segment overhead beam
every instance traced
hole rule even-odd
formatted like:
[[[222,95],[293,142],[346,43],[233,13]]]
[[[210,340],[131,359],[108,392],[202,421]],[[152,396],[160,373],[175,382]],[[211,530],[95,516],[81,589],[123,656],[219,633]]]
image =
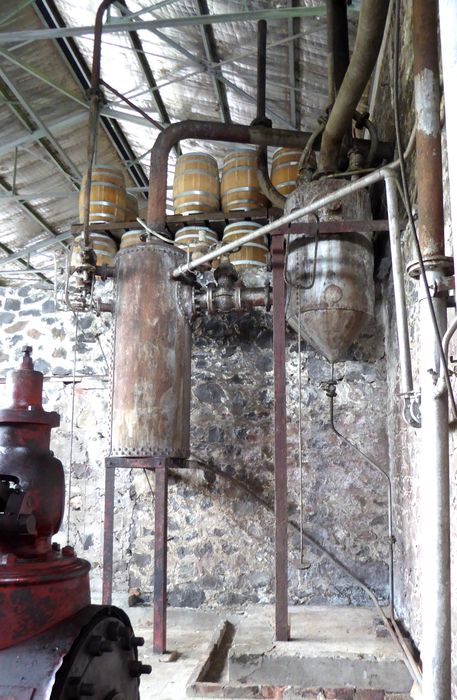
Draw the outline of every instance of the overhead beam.
[[[32,131],[28,134],[8,142],[0,142],[0,158],[5,155],[12,152],[15,148],[24,147],[36,142],[46,136],[47,131],[54,133],[60,132],[82,123],[85,120],[87,120],[87,112],[77,112],[66,118],[49,124],[47,128],[39,128]]]
[[[222,75],[221,69],[214,67],[210,71],[212,81],[222,118],[225,123],[232,123],[229,105],[225,85],[221,79]],[[213,28],[211,24],[205,22],[201,27],[202,40],[207,60],[212,64],[218,64],[220,60],[217,49],[215,37]],[[209,15],[209,9],[207,4],[207,0],[197,0],[197,4],[201,15]]]
[[[132,22],[128,19],[120,19],[104,24],[102,30],[104,34],[158,29],[167,27],[180,28],[209,24],[254,21],[261,19],[270,20],[286,20],[292,17],[312,17],[325,15],[326,10],[325,5],[320,6],[306,7],[279,8],[210,15],[193,15]],[[89,35],[94,35],[94,26],[80,26],[78,27],[62,27],[50,29],[20,30],[9,32],[0,32],[0,44],[14,44],[23,42],[65,38]]]
[[[48,155],[50,159],[71,185],[73,189],[79,190],[79,183],[81,174],[75,165],[68,156],[54,137],[48,128],[37,115],[14,84],[11,81],[4,71],[0,67],[0,93],[5,99],[9,108],[27,129],[32,133],[36,132],[38,127],[45,134],[38,139],[39,144]]]

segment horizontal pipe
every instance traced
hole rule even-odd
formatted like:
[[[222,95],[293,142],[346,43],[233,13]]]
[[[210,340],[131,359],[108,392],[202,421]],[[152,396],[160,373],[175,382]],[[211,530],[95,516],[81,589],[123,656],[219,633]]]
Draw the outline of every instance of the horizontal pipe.
[[[160,233],[164,233],[166,229],[166,201],[168,158],[171,150],[181,139],[202,139],[206,141],[215,141],[266,146],[297,148],[304,148],[310,137],[309,133],[251,125],[225,124],[220,122],[185,120],[171,125],[159,134],[151,152],[151,162],[147,222],[149,226]],[[377,154],[379,158],[389,160],[393,154],[392,144],[380,142]],[[356,142],[359,148],[367,153],[371,142],[361,139]],[[314,148],[319,148],[318,140]]]
[[[320,170],[331,173],[338,170],[339,151],[343,138],[350,128],[353,115],[369,79],[377,59],[382,41],[389,3],[389,0],[363,0],[361,8],[355,45],[351,60],[342,83],[323,133],[320,162]]]

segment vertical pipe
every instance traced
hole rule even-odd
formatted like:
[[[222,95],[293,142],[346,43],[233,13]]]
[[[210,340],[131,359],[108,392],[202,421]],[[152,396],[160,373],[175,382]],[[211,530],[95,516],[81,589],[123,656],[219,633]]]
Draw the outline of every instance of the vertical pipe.
[[[451,696],[451,647],[450,552],[449,462],[448,439],[448,391],[436,392],[436,383],[440,368],[440,354],[423,285],[420,306],[421,330],[421,393],[422,431],[421,476],[422,528],[422,643],[421,653],[423,672],[423,697],[435,700],[448,700]],[[434,298],[433,302],[438,322],[443,332],[446,322],[446,299]],[[441,276],[441,272],[429,271],[427,277],[429,286]]]
[[[422,526],[422,635],[423,697],[435,700],[448,700],[451,696],[450,563],[450,539],[448,395],[437,391],[436,383],[440,373],[440,344],[434,330],[432,317],[422,281],[420,309],[421,337],[421,402],[423,430],[422,435],[421,476]],[[429,287],[443,276],[444,232],[440,122],[439,117],[440,99],[437,24],[437,0],[413,0],[414,85],[417,129],[416,136],[416,157],[418,201],[419,239]],[[446,299],[434,297],[432,305],[442,334],[446,325]]]
[[[347,0],[326,0],[327,24],[328,79],[328,95],[330,103],[333,103],[343,81],[349,62],[349,49],[348,34],[347,11]]]
[[[105,465],[105,485],[104,508],[104,529],[103,552],[102,592],[102,603],[106,605],[110,605],[112,601],[113,556],[113,540],[114,518],[115,471],[115,469],[110,467],[107,462]]]
[[[154,609],[153,632],[153,651],[157,654],[163,654],[166,650],[166,623],[167,601],[167,514],[168,492],[168,470],[165,460],[156,465],[155,472],[155,529],[154,552]]]
[[[288,539],[287,532],[288,524],[287,501],[287,445],[286,422],[286,385],[285,362],[285,293],[284,270],[284,241],[282,236],[272,236],[272,281],[273,313],[273,349],[274,371],[274,431],[275,509],[275,633],[277,641],[287,641],[289,637],[288,622]]]
[[[401,388],[401,392],[405,397],[413,392],[413,384],[411,360],[404,279],[404,267],[401,243],[396,182],[396,177],[394,173],[386,168],[385,173],[386,200],[388,213],[391,256],[397,333],[398,338]]]
[[[416,135],[416,156],[419,235],[422,254],[424,258],[444,255],[444,233],[441,142],[440,113],[440,94],[438,48],[437,0],[413,0],[413,14],[414,80],[416,119],[417,126]]]
[[[449,172],[449,180],[451,215],[452,219],[454,266],[457,271],[457,92],[456,88],[457,82],[457,3],[453,0],[439,0],[440,29],[442,64],[445,102],[446,132],[447,151]]]
[[[265,120],[266,104],[266,52],[267,30],[267,24],[266,20],[259,20],[257,27],[257,120],[261,119]]]

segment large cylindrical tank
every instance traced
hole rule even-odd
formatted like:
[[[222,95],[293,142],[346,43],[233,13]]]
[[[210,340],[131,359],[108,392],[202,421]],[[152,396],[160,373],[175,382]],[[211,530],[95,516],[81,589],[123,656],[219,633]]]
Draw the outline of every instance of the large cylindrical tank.
[[[314,283],[313,272],[315,252],[315,237],[290,236],[286,262],[286,277],[290,287],[290,301],[288,305],[287,320],[297,330],[297,287],[300,307],[302,336],[331,362],[344,359],[351,344],[355,339],[365,323],[373,315],[374,303],[373,255],[372,235],[368,224],[366,233],[342,233],[322,234],[318,232],[318,221],[371,220],[372,216],[368,192],[361,190],[316,211],[316,215],[307,216],[300,220],[315,223],[318,238]],[[341,188],[344,183],[340,178],[301,183],[287,199],[284,213],[289,213]]]
[[[189,322],[191,307],[191,287],[171,279],[171,272],[186,260],[186,254],[169,244],[150,243],[121,249],[116,257],[115,274],[116,286],[114,339],[111,396],[112,400],[111,457],[126,457],[187,458],[189,453],[191,345],[191,328]]]

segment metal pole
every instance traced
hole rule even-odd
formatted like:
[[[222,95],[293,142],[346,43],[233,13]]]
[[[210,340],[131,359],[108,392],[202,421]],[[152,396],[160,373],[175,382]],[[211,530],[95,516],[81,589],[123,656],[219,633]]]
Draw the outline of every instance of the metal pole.
[[[166,650],[167,580],[167,516],[168,494],[168,469],[165,460],[155,466],[155,529],[154,552],[154,609],[153,632],[153,651],[157,654],[163,654]]]
[[[421,388],[422,436],[421,473],[422,531],[422,638],[421,654],[423,673],[423,697],[435,700],[448,700],[451,696],[451,625],[450,572],[450,536],[448,394],[446,388],[441,392],[436,392],[436,381],[440,371],[439,347],[437,342],[425,293],[421,284],[422,291],[420,305],[421,333]],[[444,330],[446,322],[446,299],[434,297],[433,302],[440,328]],[[427,277],[429,285],[441,277],[441,272],[429,271]]]
[[[452,219],[454,266],[457,270],[457,92],[456,88],[457,80],[457,3],[453,0],[439,0],[440,35],[445,104],[447,150],[449,173],[450,206]]]
[[[102,603],[106,605],[110,605],[112,601],[113,556],[113,540],[114,518],[115,471],[115,469],[110,467],[106,462],[105,467],[104,525],[103,556],[102,589]]]
[[[447,391],[437,392],[437,383],[440,373],[441,345],[435,333],[424,284],[421,280],[420,320],[421,324],[421,403],[423,431],[421,462],[422,558],[422,635],[423,697],[435,700],[449,700],[451,692],[450,512],[449,493],[449,427]],[[416,145],[419,239],[429,287],[445,275],[443,197],[442,180],[437,8],[437,0],[412,0],[415,102],[417,123]],[[433,304],[437,321],[442,335],[446,327],[446,298],[433,297]]]
[[[282,236],[275,236],[272,242],[273,347],[274,371],[274,462],[275,484],[275,636],[277,641],[285,641],[289,640],[288,617],[288,538],[287,534],[288,524],[287,499],[287,432],[285,353],[285,292],[284,269],[284,240]]]

